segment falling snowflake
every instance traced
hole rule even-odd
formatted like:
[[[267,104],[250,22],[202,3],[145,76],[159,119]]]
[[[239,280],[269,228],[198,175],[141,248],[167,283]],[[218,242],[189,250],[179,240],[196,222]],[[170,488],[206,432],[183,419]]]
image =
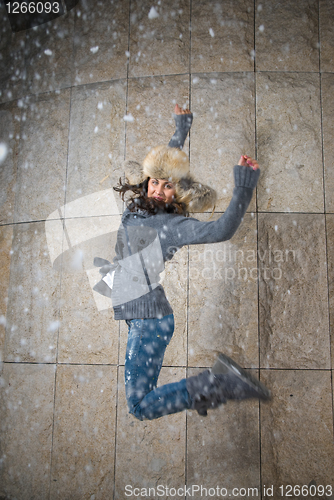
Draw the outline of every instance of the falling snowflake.
[[[0,166],[3,163],[7,156],[8,152],[8,148],[6,144],[4,143],[0,143]]]
[[[156,9],[152,6],[148,15],[149,20],[150,19],[154,19],[158,17],[159,17],[159,15]]]
[[[131,113],[127,115],[126,115],[123,117],[124,121],[131,122],[135,121],[134,120],[134,118]]]

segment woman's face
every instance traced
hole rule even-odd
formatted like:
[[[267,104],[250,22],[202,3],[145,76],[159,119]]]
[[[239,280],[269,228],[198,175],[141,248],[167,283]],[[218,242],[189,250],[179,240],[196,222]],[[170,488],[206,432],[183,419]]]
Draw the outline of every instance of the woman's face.
[[[173,183],[165,179],[160,179],[150,178],[148,184],[148,188],[147,197],[156,199],[163,202],[167,203],[171,203],[174,199],[176,191],[175,187]]]

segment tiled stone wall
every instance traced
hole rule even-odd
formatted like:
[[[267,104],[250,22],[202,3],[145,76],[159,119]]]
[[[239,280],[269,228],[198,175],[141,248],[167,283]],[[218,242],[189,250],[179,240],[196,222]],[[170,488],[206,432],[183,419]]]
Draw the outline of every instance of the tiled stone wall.
[[[13,34],[1,3],[0,8],[0,142],[5,142],[9,152],[0,167],[0,499],[126,499],[125,485],[140,488],[167,486],[171,488],[198,485],[208,488],[256,488],[264,499],[264,488],[273,485],[273,499],[281,499],[279,485],[332,485],[334,492],[333,408],[334,248],[333,142],[334,124],[334,3],[330,0],[267,0],[176,0],[152,3],[147,0],[82,1],[65,16],[34,29]],[[127,334],[126,323],[113,320],[112,308],[98,309],[91,287],[93,253],[102,251],[101,257],[113,258],[111,240],[96,238],[88,256],[73,270],[67,261],[69,242],[80,243],[116,224],[112,205],[104,202],[123,173],[123,159],[141,160],[153,145],[167,143],[174,132],[172,114],[175,103],[191,107],[195,120],[185,146],[194,176],[217,189],[219,197],[215,214],[195,214],[200,220],[214,220],[227,208],[233,189],[232,167],[242,152],[257,157],[261,168],[259,184],[240,228],[230,242],[183,248],[166,267],[162,282],[175,313],[176,329],[166,354],[159,384],[178,380],[212,365],[216,351],[223,351],[254,373],[272,390],[273,400],[267,404],[231,402],[203,418],[191,411],[150,422],[139,422],[128,414],[124,391],[124,362]],[[217,494],[196,494],[187,498],[222,498]],[[51,261],[50,234],[59,259]],[[251,498],[251,493],[242,491],[235,498]],[[119,214],[123,208],[122,201],[114,199]],[[95,196],[95,205],[83,201]],[[332,498],[318,493],[312,498]]]

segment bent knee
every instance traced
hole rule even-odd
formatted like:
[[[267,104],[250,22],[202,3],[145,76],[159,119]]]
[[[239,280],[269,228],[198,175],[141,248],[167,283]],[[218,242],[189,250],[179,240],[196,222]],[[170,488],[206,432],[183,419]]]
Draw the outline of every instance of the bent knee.
[[[143,421],[144,419],[144,417],[142,415],[141,409],[139,405],[139,404],[133,406],[128,404],[128,410],[129,414],[134,416],[137,420]]]

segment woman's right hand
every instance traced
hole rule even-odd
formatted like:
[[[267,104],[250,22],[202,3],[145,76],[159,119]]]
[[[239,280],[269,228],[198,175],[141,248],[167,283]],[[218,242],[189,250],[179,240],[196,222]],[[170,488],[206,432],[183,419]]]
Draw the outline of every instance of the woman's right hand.
[[[238,165],[253,168],[253,170],[255,170],[259,169],[259,165],[257,161],[246,155],[242,155],[239,160]]]
[[[174,110],[174,114],[178,115],[185,114],[191,114],[191,111],[189,109],[185,109],[181,108],[178,104],[176,104]]]

